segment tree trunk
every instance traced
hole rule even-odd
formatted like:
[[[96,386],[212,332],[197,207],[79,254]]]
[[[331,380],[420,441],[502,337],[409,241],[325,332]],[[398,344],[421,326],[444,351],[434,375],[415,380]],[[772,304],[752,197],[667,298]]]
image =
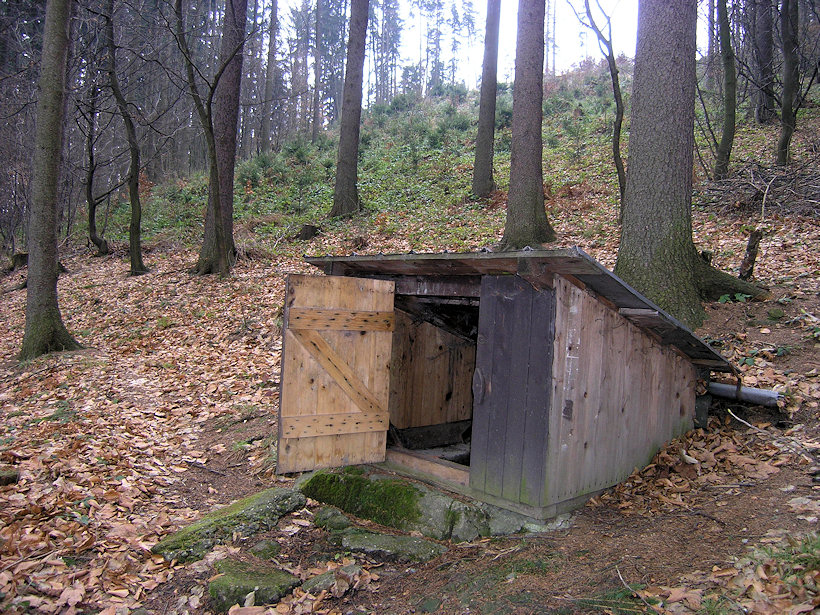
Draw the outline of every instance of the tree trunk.
[[[278,25],[277,0],[272,0],[269,33],[269,39],[266,70],[265,74],[264,93],[260,131],[261,151],[266,152],[270,151],[272,146],[271,122],[273,110],[274,89],[277,71],[276,62],[277,46],[276,42]]]
[[[487,10],[483,65],[481,85],[478,127],[475,150],[474,171],[472,181],[472,194],[479,198],[487,198],[496,186],[493,177],[494,137],[497,79],[497,65],[500,15],[500,0],[487,0]]]
[[[718,27],[724,86],[723,107],[724,114],[721,140],[717,147],[714,174],[716,180],[721,180],[726,178],[728,174],[729,164],[735,134],[736,112],[736,96],[737,82],[734,52],[731,45],[730,26],[727,8],[727,0],[717,0]]]
[[[246,24],[247,0],[227,0],[226,5],[220,53],[220,65],[222,72],[218,75],[214,84],[213,105],[211,116],[213,131],[213,154],[216,159],[209,164],[217,170],[210,173],[209,198],[206,213],[204,239],[195,270],[200,275],[215,273],[226,275],[235,261],[235,249],[233,235],[233,196],[237,130],[241,84],[243,52]]]
[[[694,135],[695,68],[697,0],[641,0],[639,7],[638,31],[633,88],[628,170],[621,239],[615,272],[621,277],[669,313],[693,328],[701,324],[705,316],[700,301],[702,297],[716,298],[727,292],[742,292],[755,296],[765,294],[754,286],[712,268],[698,255],[692,237],[691,203]]]
[[[781,119],[781,129],[777,147],[777,165],[787,165],[790,158],[790,145],[792,136],[796,127],[796,120],[795,105],[799,88],[798,25],[799,21],[798,0],[781,0],[781,32],[783,44],[783,85]]]
[[[321,0],[316,0],[315,27],[314,68],[313,116],[312,122],[311,143],[316,144],[319,134],[322,119],[321,106],[321,89],[322,73],[321,66],[322,62],[321,47],[322,42],[321,38]]]
[[[761,124],[768,123],[776,117],[773,87],[774,83],[773,68],[773,25],[771,0],[750,0],[753,6],[754,20],[754,41],[756,80],[754,97],[755,105],[755,121]]]
[[[109,249],[106,240],[98,235],[96,220],[96,211],[99,203],[93,192],[93,184],[97,166],[95,154],[96,129],[97,125],[97,101],[99,90],[96,85],[92,85],[89,90],[87,102],[87,112],[88,116],[86,140],[86,156],[88,167],[86,173],[85,184],[86,200],[88,211],[88,219],[89,239],[95,246],[100,256],[108,254]]]
[[[107,0],[106,7],[106,33],[108,60],[109,83],[125,128],[129,147],[130,161],[128,181],[131,214],[129,232],[130,276],[141,275],[149,271],[143,262],[141,246],[141,215],[142,211],[139,192],[140,156],[140,151],[134,123],[126,101],[120,87],[116,69],[116,48],[114,36],[114,0]]]
[[[715,64],[716,30],[717,32],[715,14],[716,0],[708,0],[707,15],[707,40],[706,71],[706,88],[709,93],[713,92],[716,88],[716,79],[715,75],[716,71]]]
[[[33,172],[32,202],[29,229],[29,256],[25,328],[19,359],[28,360],[52,351],[73,350],[81,347],[68,331],[63,323],[58,304],[57,287],[57,189],[63,132],[64,93],[66,74],[66,64],[69,41],[70,0],[48,0],[46,7],[37,110]]]
[[[352,215],[361,209],[357,187],[358,157],[360,125],[362,102],[362,87],[369,0],[351,0],[351,10],[347,58],[341,116],[340,135],[334,191],[334,202],[330,213],[331,217]]]
[[[555,233],[547,219],[544,206],[542,156],[542,115],[543,81],[544,29],[545,6],[543,0],[519,0],[513,107],[511,163],[507,213],[504,234],[499,248],[503,250],[514,250],[529,246],[534,247],[555,240]]]
[[[589,25],[593,30],[602,46],[606,51],[606,57],[612,84],[614,98],[616,105],[612,141],[613,162],[616,168],[619,185],[620,209],[619,220],[622,220],[624,197],[626,182],[626,173],[620,150],[620,144],[624,113],[625,109],[621,90],[617,65],[612,42],[611,23],[608,16],[608,35],[604,35],[603,31],[598,26],[595,21],[590,7],[589,0],[585,0],[585,9]]]

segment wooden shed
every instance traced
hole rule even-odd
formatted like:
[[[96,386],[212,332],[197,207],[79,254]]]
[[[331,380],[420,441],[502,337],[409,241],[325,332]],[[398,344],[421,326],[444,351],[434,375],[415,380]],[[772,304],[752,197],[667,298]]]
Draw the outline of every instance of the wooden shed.
[[[306,258],[327,275],[290,275],[285,300],[279,427],[278,471],[282,473],[354,464],[384,462],[391,468],[538,519],[548,519],[624,479],[637,466],[642,468],[665,442],[693,427],[697,378],[712,371],[731,371],[727,362],[699,338],[578,248],[495,253],[390,255]]]

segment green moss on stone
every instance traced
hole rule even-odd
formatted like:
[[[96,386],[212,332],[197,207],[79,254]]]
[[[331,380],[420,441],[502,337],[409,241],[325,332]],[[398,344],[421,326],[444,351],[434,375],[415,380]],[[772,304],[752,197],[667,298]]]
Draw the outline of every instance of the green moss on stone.
[[[200,559],[215,545],[230,541],[234,532],[246,536],[273,528],[282,516],[303,507],[306,502],[304,497],[300,492],[279,488],[272,488],[238,501],[227,507],[215,510],[193,524],[165,538],[152,548],[153,552],[162,555],[166,560],[184,562]]]
[[[340,473],[330,472],[319,472],[300,486],[305,495],[321,502],[335,506],[348,513],[396,528],[403,529],[418,519],[421,514],[418,503],[422,493],[408,482],[396,479],[371,479],[361,474],[344,471]]]
[[[254,604],[259,605],[276,603],[300,583],[299,578],[285,571],[274,568],[260,569],[248,563],[229,559],[218,561],[215,566],[221,575],[209,583],[209,592],[213,608],[219,612],[225,612],[235,604],[243,604],[247,595],[251,592],[255,593]]]
[[[281,553],[281,545],[277,542],[273,540],[262,540],[249,549],[249,550],[253,555],[262,559],[272,559]]]

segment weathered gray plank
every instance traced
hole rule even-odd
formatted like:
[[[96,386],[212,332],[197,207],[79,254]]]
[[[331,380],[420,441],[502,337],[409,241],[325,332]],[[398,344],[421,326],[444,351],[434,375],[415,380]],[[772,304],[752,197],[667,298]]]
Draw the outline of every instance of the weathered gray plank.
[[[522,465],[519,496],[518,501],[533,506],[540,506],[544,498],[544,480],[549,431],[549,422],[552,396],[551,392],[555,326],[555,290],[546,289],[534,293],[532,304],[532,315],[528,348],[528,359],[529,369],[525,407],[524,431],[521,449]]]

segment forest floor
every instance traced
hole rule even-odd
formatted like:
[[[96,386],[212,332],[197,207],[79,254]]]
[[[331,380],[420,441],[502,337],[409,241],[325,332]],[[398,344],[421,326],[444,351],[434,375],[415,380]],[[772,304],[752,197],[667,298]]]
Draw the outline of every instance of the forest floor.
[[[130,278],[123,246],[101,259],[82,249],[64,249],[59,289],[63,320],[86,348],[21,364],[16,360],[24,328],[25,290],[13,290],[26,272],[11,272],[0,278],[0,467],[18,471],[18,481],[0,488],[0,608],[3,612],[86,613],[206,613],[210,561],[171,566],[149,551],[159,539],[215,507],[269,486],[293,484],[273,471],[281,339],[279,330],[286,274],[312,270],[295,256],[276,256],[276,250],[239,228],[246,249],[233,274],[224,280],[190,275],[195,253],[171,242],[153,242],[145,252],[151,274]],[[820,223],[816,215],[770,212],[756,270],[757,281],[773,290],[771,300],[751,303],[740,297],[707,306],[709,319],[699,332],[743,371],[745,384],[787,392],[783,408],[771,411],[737,404],[716,404],[709,428],[691,432],[660,451],[653,464],[575,512],[570,528],[544,534],[487,539],[452,546],[444,556],[412,567],[361,560],[368,581],[339,599],[296,594],[269,612],[382,613],[720,613],[725,612],[802,613],[818,607],[818,560],[787,565],[770,554],[739,562],[753,548],[799,545],[801,537],[817,531],[820,503],[813,456],[820,448],[820,275]],[[588,215],[595,197],[582,188],[555,196],[550,210],[564,246],[579,245],[611,268],[618,249],[614,211],[594,234],[585,234],[577,221]],[[309,524],[315,504],[286,518],[271,535],[284,545],[280,561],[298,573],[331,568],[352,555],[333,552],[322,531]],[[715,207],[697,209],[694,224],[699,248],[712,250],[717,265],[736,272],[754,213]],[[374,228],[354,220],[345,234],[322,234],[310,242],[288,241],[289,253],[348,254],[367,236],[367,253],[410,250],[404,228],[386,230],[377,220]],[[498,241],[504,208],[494,208],[489,229],[476,230],[476,248]],[[682,464],[682,447],[699,461],[696,465]],[[243,550],[249,543],[240,541],[225,548]],[[249,607],[239,613],[264,613],[265,608]]]

